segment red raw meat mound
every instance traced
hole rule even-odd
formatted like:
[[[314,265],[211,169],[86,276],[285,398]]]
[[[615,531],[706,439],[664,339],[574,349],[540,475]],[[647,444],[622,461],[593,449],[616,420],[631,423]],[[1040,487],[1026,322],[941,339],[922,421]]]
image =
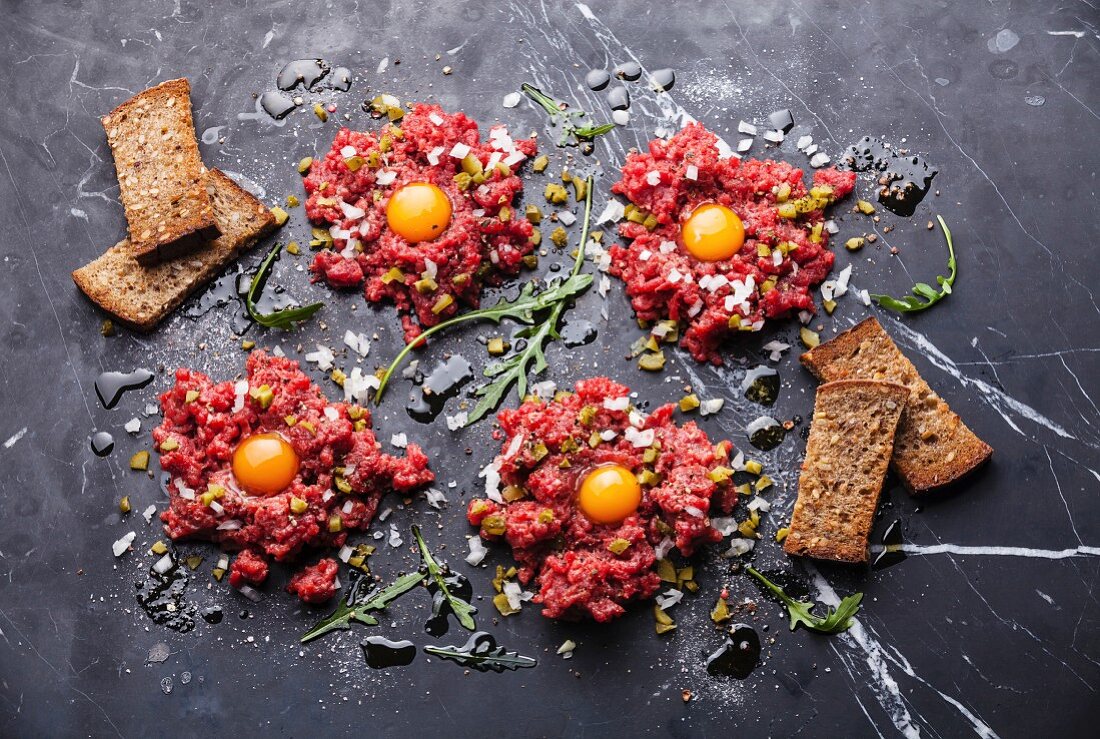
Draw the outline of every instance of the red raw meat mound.
[[[485,530],[504,526],[504,536],[520,566],[518,579],[525,584],[536,578],[540,588],[533,601],[543,604],[546,617],[572,619],[588,616],[601,623],[622,615],[627,601],[652,597],[661,584],[655,568],[659,553],[675,547],[687,557],[700,545],[721,540],[721,534],[711,526],[709,512],[713,498],[727,511],[737,502],[732,482],[715,483],[708,473],[726,463],[732,446],[728,441],[713,445],[693,421],[677,427],[672,418],[674,405],[665,405],[646,416],[633,409],[617,408],[630,389],[600,376],[578,382],[573,394],[561,394],[551,402],[530,398],[514,410],[503,410],[498,417],[505,435],[502,452],[491,465],[511,503],[492,490],[493,498],[472,499],[466,516],[486,540],[501,538]],[[617,524],[595,524],[577,507],[576,494],[581,480],[597,466],[614,463],[640,474],[644,469],[660,477],[642,487],[642,501],[636,512]],[[620,555],[608,548],[618,538],[630,544]],[[617,432],[609,442],[599,438],[599,433]],[[657,451],[653,462],[645,462],[647,449]]]
[[[418,104],[400,123],[386,125],[379,134],[340,129],[327,156],[313,162],[304,183],[307,196],[306,213],[315,224],[328,227],[334,245],[317,253],[311,269],[315,277],[338,289],[362,286],[367,302],[393,301],[401,315],[406,341],[457,312],[461,306],[477,308],[483,284],[499,284],[502,277],[518,273],[524,256],[531,253],[533,226],[512,207],[524,184],[514,172],[537,151],[533,139],[512,139],[501,125],[490,129],[488,141],[481,142],[477,124],[462,113],[447,114],[437,105]],[[434,240],[412,244],[388,228],[386,210],[391,195],[407,183],[428,182],[442,189],[452,204],[451,224]],[[463,170],[462,159],[451,155],[457,145],[477,160],[483,172],[472,179]],[[414,285],[425,276],[431,276],[439,288],[422,294]],[[445,294],[454,301],[441,310],[432,311]]]
[[[164,469],[169,475],[170,506],[161,516],[168,537],[209,539],[232,551],[242,551],[230,570],[231,585],[258,584],[267,577],[268,559],[291,561],[305,548],[342,547],[350,531],[369,527],[382,496],[391,491],[405,495],[435,480],[421,448],[410,443],[403,458],[384,454],[371,428],[370,411],[358,406],[329,401],[295,362],[256,350],[248,356],[246,380],[215,383],[203,373],[179,368],[174,386],[159,397],[165,419],[152,433]],[[232,455],[238,443],[251,435],[276,432],[292,446],[301,464],[295,478],[287,489],[269,496],[250,495],[241,490],[232,472]],[[327,585],[328,567],[323,559],[295,589],[301,598],[312,601],[334,588]],[[264,393],[251,391],[270,390],[269,404],[264,408]]]
[[[654,228],[627,219],[620,224],[620,235],[631,241],[629,246],[612,245],[610,272],[623,279],[637,317],[646,321],[672,319],[685,326],[680,342],[696,360],[721,364],[720,344],[740,331],[759,331],[766,319],[780,317],[792,311],[815,311],[811,290],[828,276],[835,257],[827,248],[829,233],[823,228],[825,206],[850,194],[856,174],[831,168],[814,171],[812,188],[805,188],[802,171],[785,162],[719,158],[716,135],[694,122],[670,138],[650,141],[648,153],[631,153],[622,169],[622,179],[611,188],[657,219]],[[741,218],[746,233],[743,247],[730,259],[712,262],[698,260],[684,248],[681,237],[681,223],[704,203],[718,203],[731,209]],[[795,204],[798,213],[792,217],[781,216],[787,204]],[[696,167],[696,179],[687,178],[688,167]],[[655,172],[660,181],[650,184]]]

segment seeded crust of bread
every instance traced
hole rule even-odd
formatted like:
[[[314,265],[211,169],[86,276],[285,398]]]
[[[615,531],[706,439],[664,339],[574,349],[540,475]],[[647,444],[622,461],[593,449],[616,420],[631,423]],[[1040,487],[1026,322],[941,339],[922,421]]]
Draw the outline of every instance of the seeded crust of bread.
[[[275,229],[275,218],[265,205],[216,168],[207,171],[205,187],[213,203],[213,210],[221,231],[220,235],[193,253],[155,264],[144,264],[136,260],[127,241],[120,242],[94,261],[72,273],[73,281],[93,302],[134,329],[148,332],[183,302],[186,297],[218,274],[230,263]]]
[[[101,120],[113,155],[122,201],[129,226],[129,248],[138,260],[147,261],[166,259],[202,245],[219,234],[210,198],[203,184],[205,169],[200,157],[191,111],[190,87],[187,79],[174,79],[145,90],[119,106]]]
[[[922,495],[945,487],[969,474],[989,459],[993,452],[991,447],[975,435],[923,379],[875,318],[871,317],[801,356],[801,363],[821,380],[860,379],[884,380],[905,385],[910,389],[910,398],[899,425],[892,466],[912,495]]]
[[[799,490],[784,548],[788,554],[852,563],[867,562],[868,542],[875,512],[894,447],[895,433],[909,394],[905,385],[869,380],[841,380],[820,385],[817,391],[811,428],[799,481]]]

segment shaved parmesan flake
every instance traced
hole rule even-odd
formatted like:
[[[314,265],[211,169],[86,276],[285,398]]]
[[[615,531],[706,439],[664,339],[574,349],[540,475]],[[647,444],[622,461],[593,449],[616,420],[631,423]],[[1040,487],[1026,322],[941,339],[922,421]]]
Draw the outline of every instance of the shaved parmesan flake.
[[[465,559],[466,563],[472,566],[477,566],[483,561],[488,551],[480,537],[481,536],[472,536],[467,539],[469,549],[469,553]]]

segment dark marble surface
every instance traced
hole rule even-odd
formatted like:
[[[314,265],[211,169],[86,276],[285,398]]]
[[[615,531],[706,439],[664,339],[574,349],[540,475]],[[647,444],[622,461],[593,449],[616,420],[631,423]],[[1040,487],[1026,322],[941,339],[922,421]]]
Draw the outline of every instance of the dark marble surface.
[[[666,3],[592,2],[589,15],[571,3],[247,2],[73,1],[8,2],[0,31],[4,98],[0,139],[4,348],[0,366],[0,734],[7,736],[414,734],[592,735],[627,734],[794,736],[1094,736],[1100,685],[1100,454],[1100,307],[1097,302],[1096,207],[1099,15],[1089,2],[1045,3]],[[319,616],[279,589],[287,573],[278,570],[257,605],[206,579],[215,549],[197,543],[180,548],[207,558],[187,589],[190,601],[224,608],[224,621],[182,635],[153,624],[136,606],[133,587],[153,561],[144,550],[162,534],[139,511],[165,502],[156,482],[125,468],[129,454],[148,445],[149,418],[134,438],[121,427],[167,386],[176,365],[198,366],[220,379],[238,374],[244,361],[228,308],[171,320],[151,336],[99,336],[99,315],[74,289],[68,273],[120,239],[125,227],[114,172],[98,118],[132,93],[174,75],[190,77],[204,161],[242,176],[276,202],[300,189],[292,163],[328,146],[337,126],[301,110],[279,128],[243,118],[286,60],[317,54],[355,71],[351,93],[326,95],[359,126],[373,126],[357,103],[380,90],[464,110],[485,124],[499,118],[521,132],[544,127],[541,111],[501,108],[502,96],[530,79],[607,117],[605,99],[579,87],[587,68],[636,59],[648,68],[674,67],[679,79],[670,96],[637,95],[632,124],[599,142],[595,158],[611,167],[651,136],[663,117],[685,112],[737,140],[736,124],[789,106],[798,124],[778,155],[802,163],[793,139],[809,132],[833,158],[865,133],[910,147],[940,167],[936,190],[911,219],[883,218],[878,245],[837,259],[854,265],[853,286],[898,292],[943,270],[943,242],[924,225],[937,212],[954,228],[961,267],[955,295],[926,314],[900,320],[845,296],[834,316],[819,319],[827,336],[874,312],[951,405],[997,450],[992,465],[954,495],[918,505],[890,480],[875,537],[900,518],[909,557],[878,571],[790,563],[771,539],[793,504],[802,441],[794,434],[775,452],[759,455],[778,480],[755,561],[764,570],[787,570],[812,593],[865,591],[858,627],[839,638],[787,631],[780,608],[712,551],[699,562],[701,593],[673,609],[678,632],[657,639],[646,606],[607,627],[551,623],[529,605],[521,616],[490,625],[488,600],[481,601],[482,621],[509,647],[541,658],[537,670],[485,676],[425,660],[385,672],[368,670],[357,647],[363,628],[299,648],[296,637]],[[638,334],[619,283],[605,300],[592,290],[577,309],[600,326],[596,343],[578,350],[553,349],[550,377],[563,385],[598,371],[626,381],[654,404],[678,398],[682,383],[729,402],[703,426],[745,448],[744,427],[761,409],[739,398],[740,364],[717,372],[676,353],[663,378],[644,377],[622,354]],[[432,545],[460,564],[465,551],[462,509],[494,447],[488,423],[455,434],[411,421],[402,408],[403,380],[375,416],[381,438],[402,431],[428,449],[451,503],[439,513],[419,501],[386,523],[423,522]],[[327,298],[324,313],[293,335],[251,331],[260,345],[339,345],[346,327],[379,334],[366,366],[389,358],[399,344],[394,313],[307,284],[304,259],[284,258],[273,280],[299,299]],[[743,682],[708,677],[701,658],[721,642],[705,615],[723,582],[737,599],[759,599],[765,663]],[[100,370],[158,368],[155,382],[107,412],[91,390]],[[813,383],[789,351],[778,365],[784,382],[776,416],[809,415]],[[374,632],[424,645],[425,596],[408,596]],[[458,349],[481,364],[474,327],[438,343],[424,362]],[[386,577],[415,561],[405,546],[375,555],[375,571]],[[115,434],[115,454],[96,459],[87,440],[97,427]],[[115,560],[110,544],[129,529],[138,532],[134,551]],[[490,570],[465,567],[479,595],[491,593]],[[841,240],[868,227],[866,221],[842,214]],[[279,239],[306,237],[300,210]],[[580,645],[569,662],[553,654],[566,637]],[[122,522],[115,503],[128,494],[136,511]],[[797,342],[793,323],[764,333]],[[164,662],[146,662],[158,643],[171,652]],[[508,563],[507,551],[494,547],[486,564]],[[729,353],[761,361],[752,347]]]

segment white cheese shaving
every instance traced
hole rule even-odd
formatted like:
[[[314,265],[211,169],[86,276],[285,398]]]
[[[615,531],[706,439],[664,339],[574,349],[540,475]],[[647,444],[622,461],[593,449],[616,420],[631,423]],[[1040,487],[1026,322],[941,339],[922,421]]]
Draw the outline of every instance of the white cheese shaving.
[[[681,602],[684,596],[684,592],[671,588],[655,599],[656,603],[661,609],[666,611]]]
[[[701,401],[699,408],[700,415],[704,416],[716,414],[721,410],[724,405],[725,400],[722,398],[715,398]]]
[[[603,402],[603,407],[608,410],[615,411],[625,411],[629,408],[630,401],[629,397],[625,395],[617,398],[606,398]]]
[[[472,536],[467,539],[469,549],[469,553],[465,559],[466,563],[472,566],[477,566],[483,561],[488,551],[480,537],[481,536]]]
[[[326,371],[332,369],[335,356],[329,348],[321,344],[317,344],[317,351],[308,353],[304,357],[307,362],[315,363],[321,371]]]
[[[624,434],[625,439],[631,443],[636,448],[646,448],[653,444],[655,437],[655,429],[638,430],[632,426],[625,429]]]
[[[115,557],[121,557],[129,548],[136,536],[136,532],[130,531],[117,540],[112,545],[112,550]]]
[[[623,203],[613,199],[609,200],[603,211],[596,221],[597,225],[610,222],[619,222],[624,216],[625,211]]]

